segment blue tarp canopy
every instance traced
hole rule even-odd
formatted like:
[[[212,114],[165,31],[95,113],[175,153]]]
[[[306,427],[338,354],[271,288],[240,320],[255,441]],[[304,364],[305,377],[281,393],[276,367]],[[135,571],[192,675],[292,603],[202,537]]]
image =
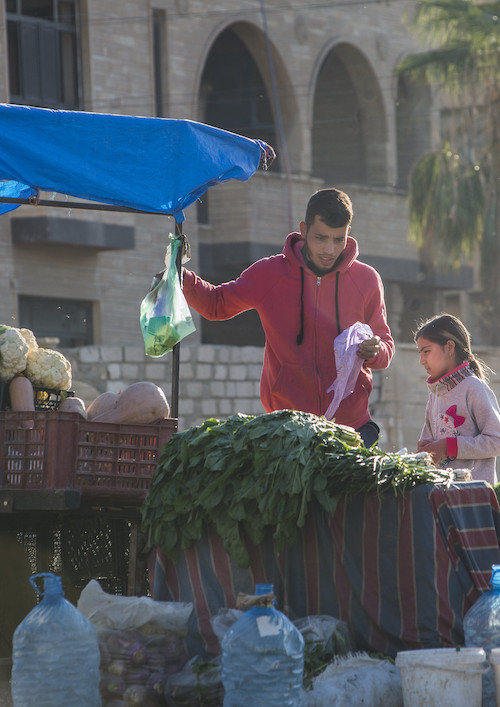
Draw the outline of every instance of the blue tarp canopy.
[[[42,191],[54,192],[96,202],[172,216],[180,223],[183,219],[183,210],[195,201],[211,186],[232,179],[244,181],[250,178],[268,156],[272,157],[274,152],[266,143],[192,121],[67,111],[0,104],[0,197],[25,199]],[[16,204],[0,202],[0,214],[18,208]]]

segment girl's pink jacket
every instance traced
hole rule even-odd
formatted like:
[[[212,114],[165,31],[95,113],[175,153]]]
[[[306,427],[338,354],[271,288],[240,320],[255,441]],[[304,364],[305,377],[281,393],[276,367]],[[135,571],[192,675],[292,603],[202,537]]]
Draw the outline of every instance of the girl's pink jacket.
[[[236,280],[215,286],[205,281],[189,270],[183,270],[183,289],[188,304],[208,320],[225,320],[252,308],[259,314],[266,338],[261,383],[261,399],[266,412],[289,408],[323,416],[334,394],[326,392],[336,378],[334,339],[342,331],[358,321],[369,325],[375,335],[381,336],[382,347],[378,355],[363,365],[353,393],[342,401],[335,415],[335,422],[358,428],[369,420],[368,400],[372,389],[372,369],[382,369],[388,366],[394,352],[394,343],[388,326],[381,278],[373,268],[357,261],[358,251],[357,241],[349,237],[340,263],[335,270],[319,278],[305,264],[301,253],[303,241],[299,233],[291,233],[286,240],[283,253],[259,260],[243,272]],[[302,344],[297,340],[302,330]]]

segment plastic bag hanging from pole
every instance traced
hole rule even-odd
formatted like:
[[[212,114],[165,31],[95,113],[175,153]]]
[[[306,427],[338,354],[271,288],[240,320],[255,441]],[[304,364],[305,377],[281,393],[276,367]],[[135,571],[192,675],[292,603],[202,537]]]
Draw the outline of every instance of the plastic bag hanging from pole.
[[[165,258],[166,267],[160,280],[154,278],[152,288],[142,300],[140,310],[140,323],[145,345],[145,353],[152,357],[160,357],[172,350],[175,345],[188,335],[195,331],[195,326],[187,303],[183,294],[177,267],[177,256],[180,248],[184,246],[187,242],[183,236],[177,236],[169,234],[170,241]]]
[[[334,339],[334,352],[337,372],[337,376],[332,385],[328,388],[327,392],[334,391],[334,396],[325,414],[328,421],[332,419],[342,400],[350,395],[353,391],[364,361],[357,354],[358,347],[361,342],[372,337],[373,333],[369,325],[357,321]]]

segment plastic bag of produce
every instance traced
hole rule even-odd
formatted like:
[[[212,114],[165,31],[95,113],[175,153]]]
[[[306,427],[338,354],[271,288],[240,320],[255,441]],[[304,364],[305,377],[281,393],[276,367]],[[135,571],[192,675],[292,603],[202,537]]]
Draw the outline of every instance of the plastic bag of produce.
[[[294,625],[298,628],[304,638],[306,649],[312,649],[317,646],[321,647],[325,653],[332,655],[344,655],[352,651],[353,647],[347,624],[339,619],[328,615],[311,615],[293,621]]]
[[[343,707],[347,705],[351,707],[364,707],[368,705],[382,705],[386,707],[404,707],[401,679],[399,669],[390,660],[373,658],[366,653],[361,652],[342,657],[335,658],[313,681],[311,690],[304,690],[302,696],[302,707]]]
[[[193,608],[192,604],[155,601],[148,597],[131,597],[106,594],[97,581],[91,580],[83,590],[78,603],[79,610],[90,619],[96,627],[101,655],[101,694],[104,707],[121,699],[126,706],[140,705],[146,707],[165,704],[164,689],[167,677],[183,668],[188,659],[184,644],[184,637],[187,631],[187,624]]]
[[[199,705],[206,707],[221,707],[224,696],[224,690],[221,677],[220,655],[209,662],[198,656],[194,656],[181,671],[168,677],[165,686],[165,693],[166,704],[170,707],[182,705],[188,706]]]
[[[334,391],[334,396],[325,414],[328,420],[332,419],[342,400],[350,395],[353,391],[359,374],[364,361],[357,354],[357,350],[360,343],[365,340],[373,337],[373,332],[369,325],[357,321],[353,325],[343,331],[334,339],[334,351],[337,373],[337,377],[326,392]]]
[[[152,357],[160,357],[171,350],[179,342],[190,333],[194,332],[195,328],[188,305],[185,299],[179,278],[177,266],[177,258],[179,249],[183,243],[183,236],[168,235],[171,240],[165,260],[166,268],[163,272],[161,279],[155,278],[151,289],[142,300],[140,310],[140,323],[145,345],[145,353]]]
[[[243,612],[237,609],[229,608],[223,608],[210,618],[210,623],[215,634],[221,646],[223,637],[226,632],[243,614]]]

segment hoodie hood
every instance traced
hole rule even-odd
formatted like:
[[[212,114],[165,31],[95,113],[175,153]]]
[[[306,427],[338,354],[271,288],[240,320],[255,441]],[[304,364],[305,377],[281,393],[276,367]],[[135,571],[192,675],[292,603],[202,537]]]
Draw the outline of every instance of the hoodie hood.
[[[331,271],[321,275],[317,275],[306,263],[302,253],[304,241],[300,233],[294,232],[289,235],[286,240],[283,251],[286,259],[300,269],[300,320],[297,337],[297,345],[302,346],[304,335],[304,280],[306,276],[330,280],[328,279],[335,278],[335,298],[334,302],[336,311],[337,331],[337,335],[341,333],[340,319],[338,305],[338,289],[339,275],[348,270],[356,259],[359,252],[357,242],[350,236],[347,237],[346,245],[342,253],[341,259]]]

